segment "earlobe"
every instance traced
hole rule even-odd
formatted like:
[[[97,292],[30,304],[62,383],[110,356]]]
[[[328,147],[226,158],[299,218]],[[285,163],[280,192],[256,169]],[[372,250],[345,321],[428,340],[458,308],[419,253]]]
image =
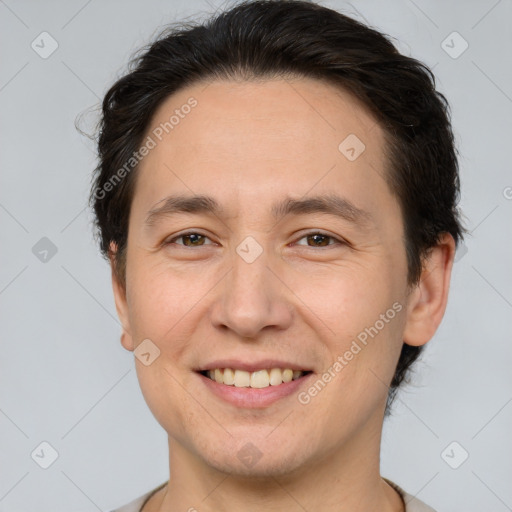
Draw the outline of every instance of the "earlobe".
[[[121,343],[124,348],[129,351],[133,351],[134,349],[133,338],[128,334],[123,330],[123,331],[120,338]]]
[[[112,285],[116,309],[122,327],[121,342],[122,345],[126,350],[133,351],[135,347],[134,347],[129,318],[126,294],[126,287],[122,284],[116,271],[116,265],[117,247],[112,241],[109,250],[109,255],[111,270]]]
[[[434,247],[425,259],[420,280],[410,294],[407,309],[407,317],[403,337],[405,343],[412,346],[420,346],[426,344],[434,335],[444,315],[447,303],[451,273],[455,252],[455,241],[449,233],[445,233],[440,236],[438,244]]]

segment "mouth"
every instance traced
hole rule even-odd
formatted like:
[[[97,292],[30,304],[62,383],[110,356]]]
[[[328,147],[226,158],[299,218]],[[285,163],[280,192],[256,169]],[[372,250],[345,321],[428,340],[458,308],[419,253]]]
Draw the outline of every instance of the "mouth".
[[[281,400],[289,399],[298,393],[300,389],[306,387],[314,374],[311,370],[301,370],[300,366],[286,367],[281,367],[275,362],[269,361],[250,364],[239,361],[232,361],[224,360],[212,364],[206,368],[196,370],[196,375],[198,375],[207,393],[224,403],[239,409],[264,409]]]
[[[207,370],[199,371],[200,374],[219,384],[240,388],[247,388],[260,389],[280,386],[287,383],[298,380],[312,373],[310,370],[293,370],[290,368],[278,368],[262,369],[250,372],[245,370],[229,368],[216,368]]]

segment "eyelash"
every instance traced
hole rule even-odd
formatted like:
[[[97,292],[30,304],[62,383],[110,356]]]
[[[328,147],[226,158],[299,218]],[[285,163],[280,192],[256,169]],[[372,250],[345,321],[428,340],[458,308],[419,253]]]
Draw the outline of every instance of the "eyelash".
[[[344,241],[326,233],[319,231],[311,231],[313,232],[306,233],[297,240],[301,240],[309,236],[318,235],[334,240],[336,243],[327,245],[323,247],[319,245],[317,248],[323,249],[327,247],[338,246],[343,245],[347,245],[347,242]],[[190,231],[181,234],[169,240],[164,241],[162,245],[166,246],[171,245],[175,243],[175,241],[190,235],[199,235],[205,238],[210,238],[201,233],[194,231]],[[175,244],[180,245],[188,249],[193,249],[194,247],[185,246],[184,244]],[[305,247],[316,248],[313,246],[307,246]],[[198,247],[204,247],[202,246],[195,246]]]

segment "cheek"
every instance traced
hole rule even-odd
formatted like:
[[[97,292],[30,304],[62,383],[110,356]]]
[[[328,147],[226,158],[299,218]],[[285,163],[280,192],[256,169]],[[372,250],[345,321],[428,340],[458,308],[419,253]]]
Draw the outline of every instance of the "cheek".
[[[325,403],[341,401],[345,406],[350,407],[353,400],[358,399],[374,401],[376,396],[380,401],[392,377],[402,344],[402,335],[405,318],[405,308],[403,292],[396,283],[392,271],[370,273],[366,270],[359,272],[345,273],[337,280],[315,279],[316,284],[322,285],[323,293],[312,293],[305,288],[297,295],[307,297],[307,307],[315,313],[313,330],[326,333],[321,336],[329,355],[325,362],[325,371],[334,376],[328,386],[333,394]]]
[[[361,266],[353,266],[323,273],[318,273],[313,276],[304,274],[300,279],[294,281],[294,291],[303,301],[308,309],[314,314],[321,332],[325,332],[333,340],[333,344],[343,350],[346,341],[355,337],[367,327],[371,326],[379,319],[379,315],[386,312],[399,297],[398,288],[393,282],[391,272],[385,272],[379,268],[372,269]]]
[[[182,377],[177,376],[168,365],[168,361],[165,355],[161,355],[151,365],[146,366],[138,362],[136,364],[137,376],[140,388],[146,403],[157,421],[166,432],[173,432],[175,437],[179,438],[186,437],[186,433],[183,426],[187,424],[185,411],[187,411],[187,398],[183,390],[183,386],[180,382]]]
[[[181,332],[186,325],[186,318],[193,310],[204,294],[204,290],[207,286],[202,279],[191,279],[190,271],[185,276],[161,265],[150,266],[139,263],[135,265],[130,276],[131,284],[129,296],[129,306],[133,330],[137,335],[152,339],[164,341],[173,337],[174,333]]]
[[[140,384],[147,402],[157,419],[169,418],[169,410],[175,410],[174,416],[179,417],[178,412],[187,398],[182,388],[190,377],[189,361],[197,361],[198,356],[197,352],[203,345],[193,346],[190,341],[196,339],[200,321],[207,315],[208,293],[219,279],[216,272],[196,272],[190,268],[185,271],[169,268],[169,264],[164,262],[153,265],[140,262],[138,266],[133,268],[131,279],[130,310],[132,330],[136,345],[148,338],[155,343],[160,351],[160,355],[149,368],[137,363]],[[176,428],[180,428],[180,422],[175,422]],[[153,367],[152,371],[145,371]]]

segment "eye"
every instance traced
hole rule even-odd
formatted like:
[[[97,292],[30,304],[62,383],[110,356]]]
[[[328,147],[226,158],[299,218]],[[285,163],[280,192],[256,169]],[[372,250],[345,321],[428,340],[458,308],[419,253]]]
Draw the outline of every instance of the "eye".
[[[168,245],[175,244],[175,241],[178,240],[183,239],[184,243],[175,245],[182,245],[185,247],[199,247],[205,245],[204,241],[209,238],[197,232],[188,232],[180,235],[171,239],[165,241],[163,245]],[[206,245],[211,245],[210,243]]]
[[[307,239],[307,247],[323,247],[335,245],[344,245],[343,241],[325,233],[319,232],[312,232],[305,235],[301,238],[299,240]],[[333,243],[329,243],[330,240],[335,242]],[[309,242],[312,242],[313,245],[309,245]],[[300,245],[305,245],[303,244],[297,244]]]
[[[185,247],[200,247],[206,245],[213,245],[212,243],[206,244],[206,240],[210,240],[208,237],[200,233],[191,231],[182,234],[171,239],[166,240],[162,245],[181,245]],[[345,245],[343,241],[325,233],[319,232],[312,232],[303,236],[299,240],[307,239],[307,244],[297,244],[300,245],[306,245],[309,247],[324,247],[336,245]],[[184,243],[176,243],[177,240],[182,240]]]

